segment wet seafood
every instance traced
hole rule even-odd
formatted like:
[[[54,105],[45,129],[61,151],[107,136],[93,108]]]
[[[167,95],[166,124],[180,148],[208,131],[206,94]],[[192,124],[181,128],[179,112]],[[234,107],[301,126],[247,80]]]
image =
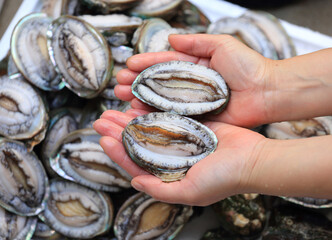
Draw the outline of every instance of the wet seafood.
[[[100,135],[99,135],[92,129],[81,129],[68,134],[61,142],[52,154],[51,160],[51,167],[62,177],[69,180],[74,181],[94,189],[105,191],[118,191],[122,188],[127,188],[131,187],[130,182],[130,176],[107,156],[99,144]]]
[[[265,208],[263,204],[262,197],[257,194],[242,194],[229,197],[213,205],[214,208],[219,217],[223,228],[228,231],[235,235],[250,236],[256,236],[263,231],[265,223],[266,217],[266,213]]]
[[[143,0],[139,5],[134,8],[130,10],[130,14],[144,18],[147,18],[156,17],[168,19],[175,15],[176,14],[176,10],[180,5],[182,1],[183,0],[161,0],[157,1],[153,0]]]
[[[151,38],[158,32],[162,30],[169,29],[171,29],[171,27],[167,22],[162,19],[158,18],[152,18],[154,19],[145,20],[141,26],[136,30],[134,34],[131,42],[134,47],[134,53],[143,53],[148,52],[149,45],[151,44]]]
[[[291,39],[277,18],[270,14],[266,12],[254,11],[247,11],[240,17],[247,18],[253,21],[264,33],[272,43],[277,51],[278,59],[283,59],[292,57],[296,56],[296,52],[295,48]]]
[[[113,216],[113,207],[109,197],[102,193],[79,185],[74,183],[62,181],[53,181],[50,186],[50,196],[46,204],[45,210],[41,213],[40,217],[45,223],[58,232],[66,236],[73,238],[78,238],[87,239],[102,234],[110,228]]]
[[[30,83],[41,89],[51,91],[59,90],[64,87],[60,77],[56,72],[51,62],[47,48],[46,33],[48,27],[52,20],[53,19],[47,17],[46,14],[38,13],[34,13],[26,16],[19,21],[13,32],[11,42],[11,54],[18,69]]]
[[[239,18],[225,17],[211,24],[208,28],[207,33],[210,34],[228,34],[232,35],[237,38],[256,51],[260,53],[265,57],[273,59],[277,59],[277,53],[273,45],[270,41],[258,26],[254,22],[249,19],[243,18]]]
[[[138,193],[127,200],[120,209],[116,217],[114,225],[114,231],[118,240],[127,239],[137,240],[140,239],[161,239],[159,240],[173,239],[188,220],[193,212],[191,206],[178,205],[163,203],[158,201],[143,193]]]
[[[94,12],[105,14],[107,14],[111,12],[122,11],[135,6],[141,2],[143,0],[82,0],[81,3],[92,10]]]
[[[34,233],[37,221],[37,218],[28,217],[20,216],[16,215],[5,210],[4,208],[0,207],[0,239],[6,240],[9,239],[21,240],[22,239],[27,240],[31,239],[33,233]]]
[[[47,197],[48,187],[48,179],[41,163],[34,153],[28,152],[24,144],[16,141],[0,138],[0,167],[1,171],[0,180],[0,204],[9,211],[19,214],[19,215],[30,216],[36,215],[43,210],[43,203]]]
[[[220,112],[227,104],[229,96],[228,88],[222,76],[217,72],[204,66],[195,64],[188,62],[174,61],[157,64],[141,72],[135,80],[132,86],[132,91],[135,96],[144,102],[161,110],[184,115],[198,115],[213,111]]]
[[[67,87],[81,97],[92,98],[96,96],[103,91],[111,77],[113,63],[109,49],[105,40],[96,29],[89,24],[75,17],[69,16],[62,16],[52,22],[47,33],[48,39],[48,45],[52,61],[55,66],[57,71],[62,75]]]
[[[0,135],[13,139],[26,140],[33,139],[30,145],[30,149],[44,138],[48,116],[43,101],[36,91],[27,83],[23,80],[19,78],[19,76],[14,75],[10,77],[4,76],[0,78]]]
[[[166,182],[179,180],[183,178],[190,167],[214,151],[217,145],[217,139],[214,133],[205,126],[194,120],[174,114],[168,113],[161,113],[155,112],[135,118],[127,125],[123,132],[123,143],[127,152],[131,159],[144,169],[160,178]]]

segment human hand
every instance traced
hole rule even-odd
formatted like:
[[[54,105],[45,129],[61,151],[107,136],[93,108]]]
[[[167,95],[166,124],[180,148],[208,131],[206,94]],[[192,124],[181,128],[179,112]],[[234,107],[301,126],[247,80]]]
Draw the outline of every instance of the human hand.
[[[131,92],[131,84],[139,73],[148,67],[157,63],[174,60],[188,61],[207,66],[219,72],[223,77],[231,90],[231,97],[225,111],[218,115],[208,114],[205,119],[214,121],[223,122],[246,127],[253,127],[270,121],[268,101],[266,97],[269,91],[266,81],[269,79],[271,60],[267,59],[229,35],[215,35],[198,34],[194,35],[171,35],[169,38],[170,45],[177,51],[170,52],[148,53],[136,55],[128,59],[127,63],[128,69],[122,70],[117,74],[117,78],[119,85],[115,87],[115,93],[121,100],[130,101],[133,108],[151,111],[152,108],[136,99]]]
[[[259,154],[261,148],[264,144],[265,138],[261,135],[252,131],[242,128],[218,122],[205,122],[204,124],[214,131],[219,141],[217,148],[214,152],[191,167],[187,173],[184,179],[175,182],[165,183],[158,178],[146,172],[133,162],[126,153],[122,143],[122,132],[125,126],[135,117],[147,113],[145,110],[132,109],[124,113],[119,112],[112,110],[105,111],[99,120],[94,123],[94,127],[97,132],[103,136],[99,142],[107,155],[129,173],[133,178],[132,183],[133,187],[150,195],[157,200],[173,203],[178,203],[190,205],[205,206],[211,204],[234,194],[245,193],[251,191],[247,187],[256,159]]]

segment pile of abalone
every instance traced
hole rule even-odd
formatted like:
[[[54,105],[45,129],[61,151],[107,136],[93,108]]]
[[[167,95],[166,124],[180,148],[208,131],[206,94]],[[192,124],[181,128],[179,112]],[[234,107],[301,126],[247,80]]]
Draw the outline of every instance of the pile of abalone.
[[[128,104],[117,99],[113,90],[116,83],[116,73],[123,68],[128,57],[138,53],[171,50],[167,38],[170,33],[193,33],[232,34],[265,56],[276,59],[295,56],[291,41],[276,19],[261,13],[249,12],[239,18],[221,20],[213,24],[190,2],[182,0],[156,1],[152,0],[113,0],[109,1],[95,0],[44,0],[41,13],[26,15],[16,26],[12,34],[10,51],[7,57],[0,62],[0,206],[0,239],[113,239],[173,239],[193,214],[193,207],[162,203],[134,190],[130,184],[130,176],[106,155],[98,143],[100,136],[91,128],[91,124],[107,109],[125,110],[129,108]],[[303,239],[331,238],[331,223],[325,221],[323,215],[317,216],[323,223],[318,226],[311,221],[297,224],[300,214],[293,212],[289,216],[282,210],[269,213],[275,204],[293,206],[282,198],[268,198],[251,194],[229,198],[215,207],[223,220],[217,232],[208,232],[204,239],[232,239],[236,236],[251,238],[263,235],[266,240],[284,233]],[[328,200],[303,199],[286,199],[306,206],[320,208],[332,207]],[[330,130],[317,127],[317,135],[330,134]],[[301,235],[304,229],[317,235],[306,238]],[[149,127],[140,123],[149,115],[137,120],[140,129]],[[306,215],[315,217],[323,211],[319,209]],[[144,95],[137,90],[137,95],[144,101]],[[310,121],[310,130],[300,132],[315,132]],[[182,111],[192,111],[191,107],[183,107]],[[157,85],[163,85],[162,79],[158,77]],[[147,85],[156,83],[145,81]],[[171,115],[176,119],[182,117]]]

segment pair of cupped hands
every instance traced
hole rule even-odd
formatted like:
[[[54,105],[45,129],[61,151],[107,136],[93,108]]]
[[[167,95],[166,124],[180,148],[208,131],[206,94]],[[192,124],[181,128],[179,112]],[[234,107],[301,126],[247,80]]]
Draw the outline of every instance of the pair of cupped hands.
[[[229,35],[216,35],[196,34],[194,35],[170,35],[169,42],[175,51],[154,53],[148,53],[136,55],[128,59],[127,63],[128,69],[121,70],[117,75],[118,84],[115,88],[115,93],[121,100],[130,101],[132,108],[125,113],[112,110],[105,111],[94,124],[95,130],[102,135],[100,143],[106,154],[132,176],[132,186],[136,189],[144,192],[161,201],[191,205],[206,206],[232,195],[248,192],[257,158],[267,138],[249,129],[271,121],[271,110],[273,106],[269,106],[268,96],[272,90],[267,82],[271,77],[270,69],[273,61],[265,58]],[[164,183],[158,178],[145,171],[135,164],[126,153],[122,143],[122,132],[125,127],[133,118],[156,110],[139,101],[131,92],[131,85],[138,74],[145,69],[155,64],[174,60],[187,61],[206,66],[215,70],[221,74],[227,83],[231,91],[229,104],[222,113],[217,115],[210,114],[204,115],[203,123],[215,133],[219,141],[217,150],[190,168],[184,179],[170,183]]]

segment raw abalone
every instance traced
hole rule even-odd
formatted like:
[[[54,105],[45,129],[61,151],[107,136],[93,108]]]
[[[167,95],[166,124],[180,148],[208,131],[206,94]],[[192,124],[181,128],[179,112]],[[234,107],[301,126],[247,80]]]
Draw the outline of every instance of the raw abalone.
[[[180,5],[183,0],[161,0],[157,1],[153,0],[143,0],[139,5],[134,8],[130,10],[130,14],[144,18],[147,18],[156,17],[168,19],[175,15],[177,13],[177,9]]]
[[[226,17],[218,20],[210,25],[207,31],[208,34],[228,34],[232,35],[240,40],[250,47],[264,56],[271,59],[277,59],[277,53],[273,45],[267,37],[263,32],[252,20],[245,18],[238,18]]]
[[[133,240],[154,239],[164,240],[168,239],[172,239],[176,236],[193,213],[192,207],[188,206],[171,204],[160,202],[143,193],[138,193],[130,198],[122,205],[116,217],[114,224],[114,231],[118,240],[129,239]]]
[[[137,53],[144,53],[148,51],[149,46],[151,43],[151,38],[158,32],[162,30],[169,29],[171,29],[171,27],[167,22],[162,19],[158,18],[154,18],[146,20],[145,20],[141,26],[136,30],[134,34],[131,42],[134,47],[134,52]]]
[[[310,137],[319,136],[330,135],[332,132],[332,116],[326,116],[324,117],[319,117],[311,119],[296,121],[288,121],[276,123],[269,124],[265,130],[267,137],[275,139],[294,139]]]
[[[229,97],[229,92],[226,83],[220,74],[212,69],[199,65],[188,62],[178,61],[172,61],[170,62],[160,63],[148,68],[138,75],[132,86],[132,91],[135,96],[144,102],[157,108],[164,111],[185,115],[196,115],[203,114],[208,112],[221,110],[225,107]]]
[[[141,2],[143,0],[81,0],[81,3],[92,10],[93,12],[105,14],[112,12],[122,11],[135,6]]]
[[[283,59],[292,57],[296,56],[296,51],[293,43],[286,31],[283,27],[278,19],[274,16],[266,12],[258,11],[247,11],[240,17],[249,19],[255,23],[265,34],[274,46],[277,52],[278,59]]]
[[[146,115],[140,116],[132,120],[126,127],[123,132],[123,143],[128,154],[137,164],[146,170],[160,178],[166,182],[179,180],[183,178],[190,167],[214,151],[217,145],[217,139],[214,133],[209,129],[195,120],[175,114],[155,112]]]
[[[118,191],[122,188],[127,188],[131,187],[130,182],[131,177],[105,154],[99,143],[100,135],[96,133],[93,129],[81,129],[68,134],[61,142],[55,151],[53,152],[50,160],[52,168],[61,176],[69,180],[74,181],[94,189],[105,191]]]
[[[52,153],[58,145],[61,140],[69,133],[74,131],[78,128],[77,123],[72,115],[69,110],[63,109],[59,109],[59,110],[52,112],[52,117],[50,121],[50,124],[48,129],[47,134],[42,144],[41,155],[44,165],[49,174],[57,176],[51,169],[49,163],[49,159]]]
[[[98,29],[102,32],[106,32],[106,36],[108,32],[121,32],[132,33],[141,25],[143,21],[141,18],[135,17],[130,17],[123,14],[113,14],[109,15],[99,15],[95,16],[89,15],[83,15],[78,17],[89,23],[93,26]]]
[[[109,229],[111,225],[113,217],[113,206],[109,197],[102,193],[79,185],[75,183],[60,181],[53,181],[50,186],[50,196],[46,204],[45,210],[41,214],[40,216],[43,221],[52,228],[58,232],[68,237],[78,239],[88,239],[103,233]]]
[[[60,77],[55,70],[48,53],[46,35],[47,29],[52,20],[53,19],[47,17],[46,14],[38,13],[28,15],[21,19],[14,29],[11,40],[11,54],[16,65],[19,70],[30,83],[41,89],[51,91],[59,90],[64,87]]]
[[[15,214],[9,212],[4,209],[5,208],[0,207],[0,239],[5,240],[27,240],[31,239],[32,236],[35,230],[36,225],[37,221],[37,218],[33,217],[29,217],[19,216]]]
[[[43,203],[47,197],[48,185],[48,179],[44,169],[40,161],[33,152],[28,152],[24,144],[16,141],[0,138],[0,204],[9,211],[16,213],[20,215],[29,216],[36,215],[43,210]]]
[[[113,64],[110,51],[106,41],[98,31],[89,24],[75,17],[69,16],[63,16],[53,21],[49,28],[48,34],[48,44],[51,58],[53,63],[56,67],[56,70],[62,75],[67,87],[81,97],[92,98],[98,95],[106,86],[111,77],[111,75]]]
[[[0,135],[13,139],[24,140],[36,138],[34,144],[39,143],[43,138],[45,134],[48,117],[43,101],[36,91],[25,81],[14,75],[10,77],[4,76],[0,79]]]

